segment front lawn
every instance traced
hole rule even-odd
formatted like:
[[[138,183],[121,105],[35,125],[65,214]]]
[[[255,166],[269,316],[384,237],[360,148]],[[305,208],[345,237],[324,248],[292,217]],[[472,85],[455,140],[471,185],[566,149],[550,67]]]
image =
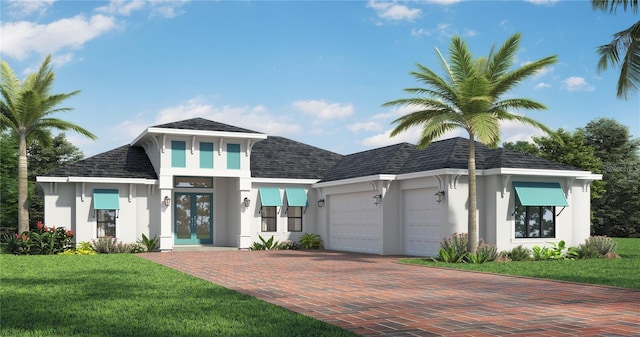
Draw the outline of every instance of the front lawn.
[[[640,289],[640,279],[639,275],[640,269],[640,239],[632,238],[614,238],[618,245],[617,252],[621,257],[620,259],[595,259],[571,260],[493,262],[481,264],[457,263],[459,264],[436,263],[429,259],[416,258],[400,260],[404,263],[478,271],[492,273],[552,279],[629,288]]]
[[[168,268],[129,254],[78,255],[66,256],[17,256],[0,254],[0,336],[217,336],[356,336],[351,333],[336,327]]]

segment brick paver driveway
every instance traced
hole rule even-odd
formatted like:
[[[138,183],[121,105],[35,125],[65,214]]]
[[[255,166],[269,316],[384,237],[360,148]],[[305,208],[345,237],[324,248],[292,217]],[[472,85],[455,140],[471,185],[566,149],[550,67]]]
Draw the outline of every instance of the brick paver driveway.
[[[145,258],[223,286],[364,335],[417,336],[640,336],[640,291],[458,271],[398,264],[397,258],[339,252],[273,251],[251,252],[230,251],[226,252],[181,252],[141,254]]]

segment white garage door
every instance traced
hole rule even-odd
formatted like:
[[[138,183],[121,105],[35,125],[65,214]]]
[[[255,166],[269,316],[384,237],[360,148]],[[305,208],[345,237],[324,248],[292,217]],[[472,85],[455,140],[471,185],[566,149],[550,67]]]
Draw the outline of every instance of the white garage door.
[[[380,209],[382,205],[376,206],[373,202],[373,198],[374,192],[363,192],[361,193],[355,193],[332,195],[330,197],[330,208],[328,248],[334,250],[350,251],[354,252],[373,253],[377,254],[381,252],[381,230]]]
[[[424,189],[403,190],[403,218],[404,240],[404,254],[415,256],[437,256],[442,238],[444,237],[445,215],[446,210],[443,205],[438,204],[435,200],[434,194],[437,192],[437,188],[428,188]]]

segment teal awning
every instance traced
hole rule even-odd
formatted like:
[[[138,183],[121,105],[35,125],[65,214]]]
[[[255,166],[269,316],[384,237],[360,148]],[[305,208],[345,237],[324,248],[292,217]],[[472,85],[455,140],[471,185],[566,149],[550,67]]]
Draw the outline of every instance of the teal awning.
[[[103,209],[112,210],[119,210],[119,191],[116,189],[95,189],[93,195],[93,204],[95,210]]]
[[[282,206],[283,204],[280,195],[279,189],[274,187],[259,187],[259,193],[261,201],[261,206]]]
[[[526,182],[512,182],[521,205],[526,206],[569,206],[565,195],[559,183]]]
[[[304,188],[286,188],[285,191],[288,206],[299,207],[307,207],[307,198],[306,193]]]

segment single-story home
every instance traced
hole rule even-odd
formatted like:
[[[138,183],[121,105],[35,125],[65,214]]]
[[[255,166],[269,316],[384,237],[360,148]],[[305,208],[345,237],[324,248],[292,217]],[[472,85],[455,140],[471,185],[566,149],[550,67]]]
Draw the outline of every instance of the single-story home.
[[[261,237],[296,241],[305,233],[320,234],[327,249],[388,255],[436,256],[443,237],[467,231],[468,180],[467,163],[468,139],[454,138],[435,142],[422,151],[407,142],[344,156],[288,139],[200,118],[195,118],[147,128],[129,144],[85,159],[36,178],[44,194],[45,220],[48,225],[65,226],[75,231],[77,243],[104,237],[115,237],[124,242],[134,242],[143,235],[160,237],[160,251],[171,251],[181,246],[203,245],[248,248]],[[521,245],[529,247],[564,240],[569,245],[579,245],[590,235],[590,182],[602,176],[567,165],[500,148],[492,149],[478,143],[476,147],[478,222],[479,236],[502,251]]]

